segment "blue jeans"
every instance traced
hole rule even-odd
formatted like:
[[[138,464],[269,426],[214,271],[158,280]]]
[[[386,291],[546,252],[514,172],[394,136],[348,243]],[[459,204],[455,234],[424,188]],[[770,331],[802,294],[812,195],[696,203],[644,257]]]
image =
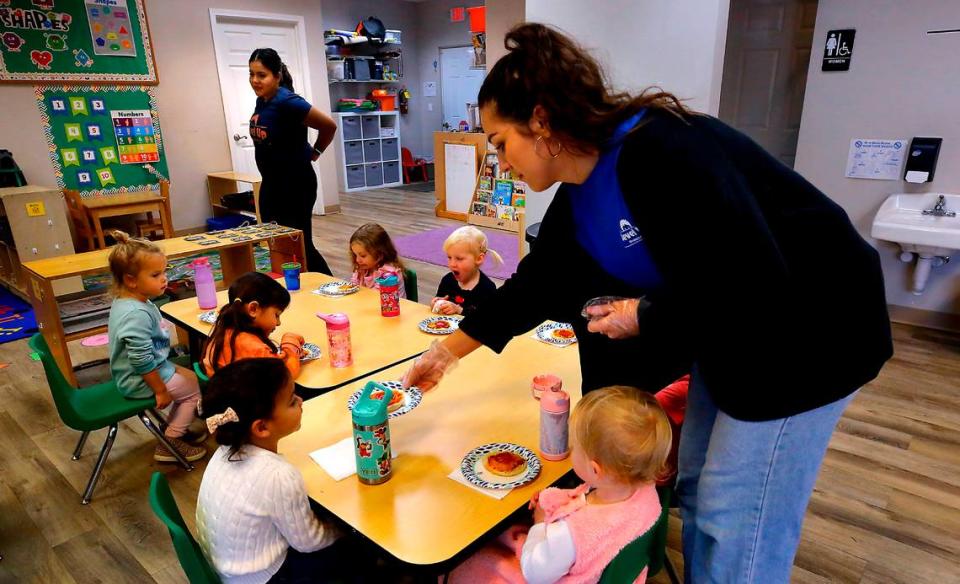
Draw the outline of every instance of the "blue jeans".
[[[853,395],[814,410],[784,418],[761,422],[741,421],[719,411],[694,368],[679,449],[677,490],[683,522],[682,538],[686,583],[774,584],[788,583],[805,513],[827,445],[837,422]],[[776,383],[771,383],[771,391],[776,391]]]

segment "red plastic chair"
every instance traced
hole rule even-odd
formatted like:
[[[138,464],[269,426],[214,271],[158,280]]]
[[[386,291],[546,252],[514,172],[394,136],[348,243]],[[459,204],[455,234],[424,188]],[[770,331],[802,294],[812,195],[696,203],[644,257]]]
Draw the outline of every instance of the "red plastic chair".
[[[409,173],[409,169],[420,169],[421,180],[425,182],[428,178],[426,165],[426,161],[422,159],[415,159],[409,149],[405,147],[401,147],[402,160],[402,164],[404,176],[404,183],[408,184],[412,182]]]

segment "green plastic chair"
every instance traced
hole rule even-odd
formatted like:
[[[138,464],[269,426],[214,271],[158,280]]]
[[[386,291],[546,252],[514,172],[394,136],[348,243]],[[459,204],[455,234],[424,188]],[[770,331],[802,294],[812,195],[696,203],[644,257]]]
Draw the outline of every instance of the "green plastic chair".
[[[205,374],[202,368],[198,362],[193,362],[193,369],[202,387],[209,381],[209,377]]]
[[[652,577],[666,567],[669,578],[673,584],[679,584],[679,580],[665,552],[672,489],[668,487],[658,487],[657,489],[662,509],[660,516],[652,528],[623,548],[607,566],[601,576],[600,584],[629,584],[635,581],[644,568],[648,568],[647,578]]]
[[[149,497],[150,504],[154,512],[166,526],[169,532],[180,564],[191,584],[219,584],[221,580],[204,555],[199,545],[191,534],[184,521],[164,475],[159,472],[154,472],[151,479]]]
[[[404,268],[403,271],[404,285],[407,299],[417,303],[418,300],[418,286],[417,273],[413,270],[409,268]]]
[[[155,409],[157,401],[153,397],[142,399],[127,399],[121,394],[113,381],[78,389],[67,382],[54,359],[44,338],[39,333],[30,338],[29,347],[39,355],[59,416],[65,425],[82,433],[72,456],[72,460],[78,460],[90,432],[104,428],[110,428],[81,501],[85,505],[89,503],[107,458],[117,435],[119,422],[136,415],[147,429],[165,446],[171,451],[183,467],[188,471],[193,469],[193,465],[183,458],[168,442],[161,431],[162,417]],[[153,420],[147,412],[153,415]]]

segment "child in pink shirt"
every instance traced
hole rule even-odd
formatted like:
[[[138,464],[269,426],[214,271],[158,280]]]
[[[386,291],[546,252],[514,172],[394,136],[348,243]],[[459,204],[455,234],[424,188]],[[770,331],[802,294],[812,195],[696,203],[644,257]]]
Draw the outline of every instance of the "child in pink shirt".
[[[450,583],[554,583],[573,584],[597,582],[606,567],[625,546],[648,531],[656,522],[661,512],[655,481],[663,470],[671,447],[671,430],[669,421],[653,396],[633,388],[615,386],[589,392],[577,405],[571,418],[572,469],[585,483],[576,489],[547,488],[532,500],[534,526],[515,526],[500,536],[497,541],[481,549],[451,573]],[[634,582],[638,584],[646,582],[645,568]]]
[[[379,289],[379,285],[376,280],[391,273],[397,276],[399,283],[399,298],[406,298],[403,275],[403,265],[392,241],[383,227],[375,223],[367,223],[356,230],[350,238],[350,255],[354,271],[351,277],[351,282],[365,288]]]

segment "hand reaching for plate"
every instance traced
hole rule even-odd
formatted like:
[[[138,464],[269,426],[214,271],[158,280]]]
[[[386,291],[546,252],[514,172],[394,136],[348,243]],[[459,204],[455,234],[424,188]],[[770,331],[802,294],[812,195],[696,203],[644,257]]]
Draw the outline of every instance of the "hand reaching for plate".
[[[590,306],[585,309],[590,319],[587,327],[589,331],[602,334],[612,339],[623,339],[639,335],[638,310],[641,298],[629,299],[619,300],[606,304]]]
[[[438,341],[434,341],[428,350],[415,359],[411,367],[405,374],[402,380],[402,385],[404,389],[414,385],[425,392],[432,390],[437,385],[444,374],[456,366],[458,358]]]

